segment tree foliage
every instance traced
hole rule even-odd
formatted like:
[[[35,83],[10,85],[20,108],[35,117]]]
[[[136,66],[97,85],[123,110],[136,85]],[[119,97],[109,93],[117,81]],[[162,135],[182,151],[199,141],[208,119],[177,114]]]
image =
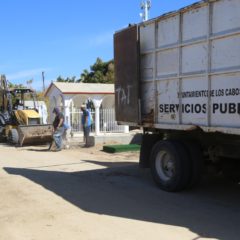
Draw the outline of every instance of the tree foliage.
[[[22,84],[14,84],[10,82],[8,82],[8,87],[11,88],[26,88],[26,86]]]
[[[95,83],[113,83],[114,81],[114,67],[113,60],[112,60],[108,62],[104,62],[99,58],[97,58],[96,62],[90,67],[91,71],[91,72],[87,74],[87,70],[85,70],[84,75],[84,78],[82,78],[83,75],[81,75],[81,79],[82,82]]]
[[[57,82],[67,82],[71,83],[76,82],[76,77],[75,76],[71,77],[67,77],[65,80],[63,77],[59,76],[57,79]]]
[[[90,71],[89,71],[86,69],[82,72],[79,79],[78,80],[75,76],[70,78],[71,77],[64,78],[60,76],[57,78],[57,82],[74,82],[93,83],[114,83],[114,64],[113,60],[111,60],[107,62],[102,61],[102,59],[101,58],[97,58],[95,63],[91,66],[90,67]]]

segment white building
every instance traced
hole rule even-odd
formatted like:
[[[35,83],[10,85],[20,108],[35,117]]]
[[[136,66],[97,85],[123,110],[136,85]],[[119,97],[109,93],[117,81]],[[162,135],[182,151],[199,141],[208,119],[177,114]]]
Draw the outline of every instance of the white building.
[[[100,130],[100,108],[105,109],[115,109],[115,103],[114,84],[108,84],[86,83],[73,83],[57,82],[53,82],[49,87],[46,92],[45,96],[49,98],[50,102],[50,120],[53,121],[54,116],[52,113],[53,107],[59,107],[63,112],[65,116],[65,120],[71,127],[70,116],[74,109],[80,109],[80,106],[85,103],[89,100],[91,100],[94,106],[95,112],[95,120],[94,118],[95,126],[95,134],[99,136]],[[127,125],[124,129],[124,132],[128,132],[128,128]]]

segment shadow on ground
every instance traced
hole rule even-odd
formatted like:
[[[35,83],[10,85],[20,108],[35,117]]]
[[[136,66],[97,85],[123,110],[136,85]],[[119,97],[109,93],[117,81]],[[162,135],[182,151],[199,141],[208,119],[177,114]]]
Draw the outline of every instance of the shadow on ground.
[[[43,149],[34,149],[30,148],[32,149],[27,149],[27,151],[40,152],[49,152],[50,151],[49,148],[50,147]]]
[[[202,237],[226,240],[238,240],[240,235],[239,221],[240,213],[240,189],[238,184],[226,183],[223,179],[219,178],[205,180],[199,188],[190,191],[178,193],[167,193],[156,188],[152,181],[148,170],[139,169],[137,164],[133,163],[115,167],[113,163],[108,162],[102,163],[98,163],[110,167],[105,169],[69,173],[65,172],[47,171],[32,169],[5,168],[6,172],[13,175],[20,175],[42,186],[46,189],[53,192],[78,207],[88,212],[144,221],[177,226],[186,228]],[[85,161],[96,165],[99,161]]]

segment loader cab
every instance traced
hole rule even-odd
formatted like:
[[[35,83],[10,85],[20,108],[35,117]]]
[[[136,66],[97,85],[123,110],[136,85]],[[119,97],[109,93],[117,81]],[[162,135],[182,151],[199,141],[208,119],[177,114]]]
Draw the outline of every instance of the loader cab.
[[[36,100],[36,95],[34,91],[30,89],[26,88],[20,88],[22,89],[17,88],[10,90],[12,97],[12,102],[13,110],[22,110],[33,109],[36,111],[37,111]],[[32,107],[26,106],[26,101],[32,101],[33,103]]]
[[[16,110],[23,110],[23,106],[24,106],[20,99],[17,98],[13,106],[13,109]]]
[[[16,88],[10,90],[12,97],[12,114],[13,122],[17,125],[38,125],[42,123],[42,120],[39,114],[38,109],[36,98],[36,94],[33,90],[26,88]],[[29,103],[30,102],[33,104],[29,105]]]

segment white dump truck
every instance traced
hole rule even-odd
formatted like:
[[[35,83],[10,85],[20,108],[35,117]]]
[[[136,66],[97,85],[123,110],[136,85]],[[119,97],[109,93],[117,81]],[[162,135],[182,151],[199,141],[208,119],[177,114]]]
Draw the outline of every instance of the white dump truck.
[[[159,187],[167,191],[179,191],[193,186],[200,181],[205,161],[213,163],[232,176],[239,173],[238,166],[240,162],[240,0],[206,0],[191,5],[181,9],[138,24],[130,25],[126,28],[116,32],[114,36],[115,86],[116,117],[119,124],[142,127],[144,131],[141,148],[140,159],[140,167],[150,167],[153,178]]]

